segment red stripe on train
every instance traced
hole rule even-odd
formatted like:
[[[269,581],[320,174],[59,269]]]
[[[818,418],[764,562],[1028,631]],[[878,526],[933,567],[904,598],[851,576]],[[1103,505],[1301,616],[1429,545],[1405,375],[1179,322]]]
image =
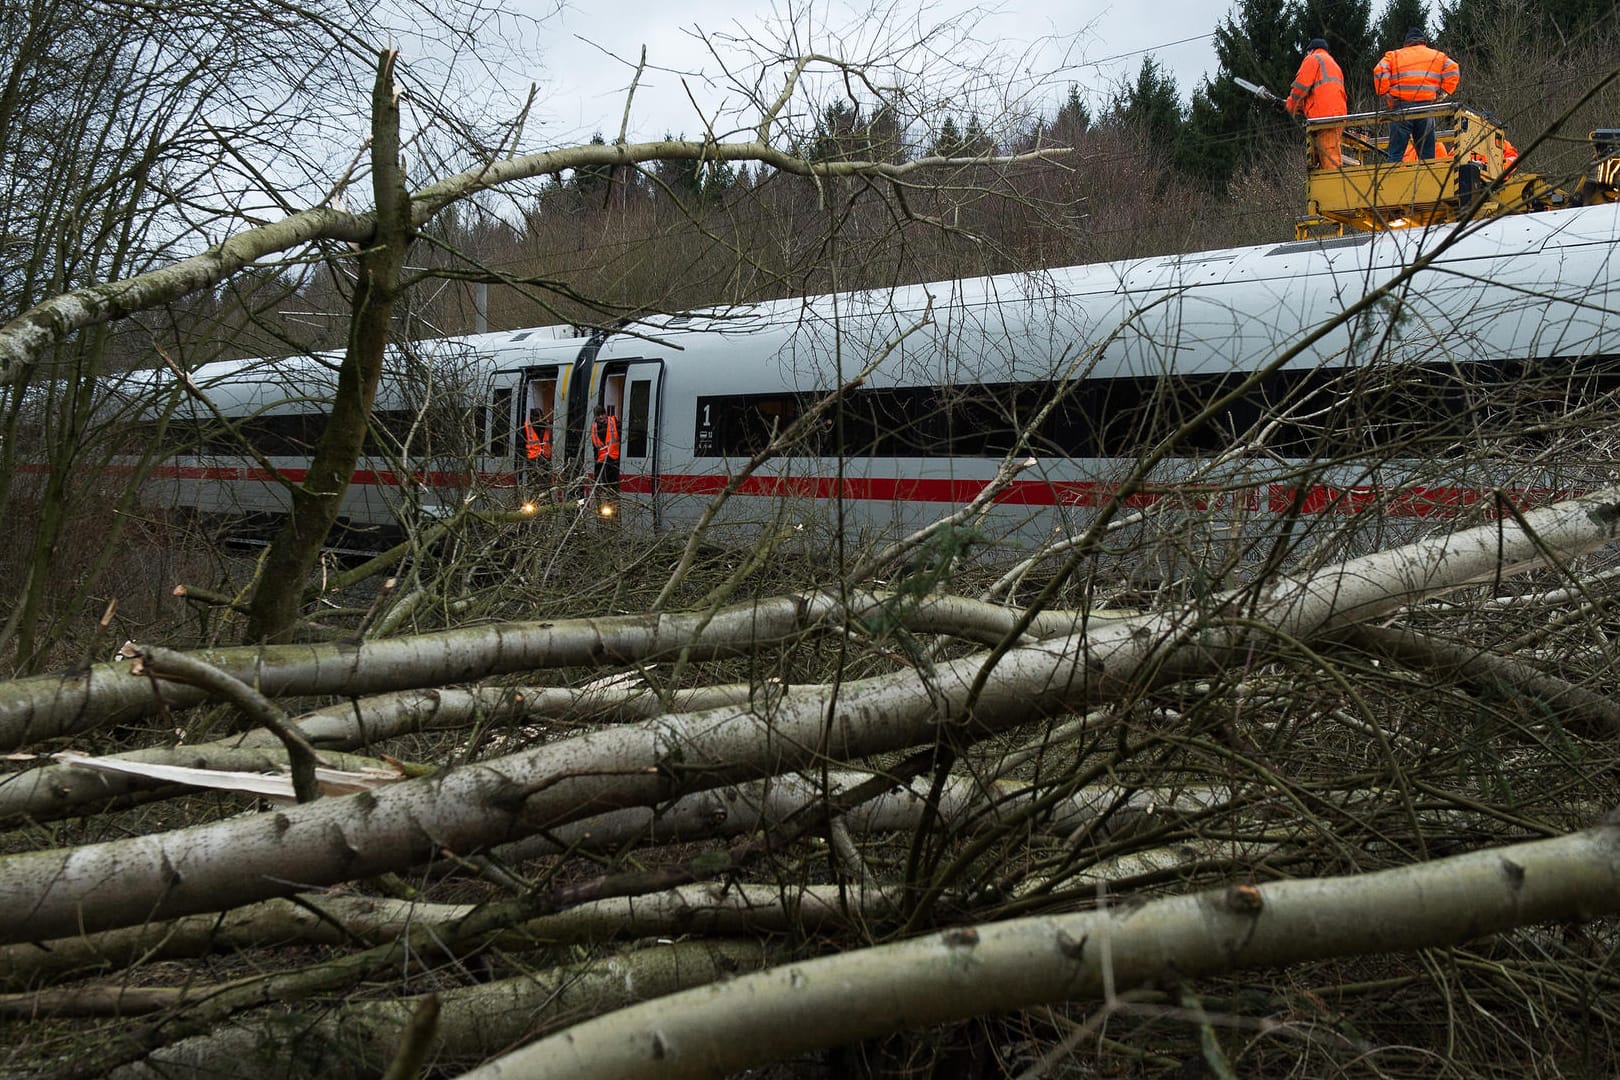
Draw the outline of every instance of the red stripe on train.
[[[513,487],[517,479],[511,473],[481,473],[423,472],[408,474],[387,470],[355,470],[350,484],[371,486],[398,487],[411,483],[431,487],[465,488],[477,483],[496,488]],[[308,475],[308,469],[285,467],[268,470],[258,467],[206,466],[180,466],[164,465],[153,468],[148,476],[153,479],[229,482],[269,482],[278,479],[292,483],[302,483]]]
[[[1326,485],[1297,486],[1270,484],[1264,489],[1226,490],[1205,486],[1149,486],[1124,498],[1124,506],[1138,509],[1172,502],[1189,511],[1234,510],[1285,513],[1297,504],[1297,513],[1351,515],[1374,510],[1393,517],[1449,517],[1464,509],[1500,498],[1519,509],[1576,496],[1576,491],[1535,488],[1499,492],[1494,489],[1433,486],[1387,489],[1364,486],[1343,488]],[[738,487],[737,496],[832,499],[963,504],[978,496],[988,484],[987,480],[937,479],[794,477],[751,476]],[[994,502],[1011,505],[1100,507],[1118,496],[1120,484],[1106,481],[1015,481],[995,497]],[[730,481],[727,476],[670,474],[659,477],[662,494],[718,495]],[[626,476],[620,485],[624,493],[646,495],[653,491],[649,476]]]
[[[1143,508],[1171,503],[1190,511],[1232,510],[1254,512],[1350,515],[1375,511],[1389,517],[1448,518],[1463,510],[1500,499],[1519,510],[1575,496],[1579,491],[1542,488],[1508,490],[1442,486],[1397,488],[1269,485],[1265,489],[1225,490],[1201,485],[1144,487],[1123,499],[1127,508]],[[989,481],[953,478],[848,477],[751,475],[738,486],[737,496],[933,503],[961,506],[981,494]],[[993,499],[996,503],[1029,506],[1098,507],[1117,497],[1121,485],[1108,481],[1034,481],[1013,481]],[[519,478],[513,473],[424,472],[409,475],[389,470],[356,470],[350,482],[357,485],[398,487],[407,482],[438,488],[467,488],[475,483],[498,489],[515,487]],[[290,467],[268,470],[255,466],[160,465],[150,470],[150,479],[220,482],[304,482],[308,470]],[[662,494],[712,497],[722,492],[731,480],[726,474],[661,474],[657,487]],[[651,476],[626,475],[620,485],[625,494],[648,495],[654,490]],[[30,462],[17,467],[21,473],[45,473],[49,466]],[[111,466],[107,472],[133,472],[128,466]]]

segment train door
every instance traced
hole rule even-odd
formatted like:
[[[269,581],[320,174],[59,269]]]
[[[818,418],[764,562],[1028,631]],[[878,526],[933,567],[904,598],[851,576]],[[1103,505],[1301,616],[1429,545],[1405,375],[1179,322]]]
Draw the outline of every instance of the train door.
[[[633,360],[612,364],[603,374],[600,403],[619,419],[621,466],[620,492],[649,507],[653,528],[661,527],[661,510],[659,494],[659,446],[658,431],[662,362],[655,360]]]
[[[532,486],[549,486],[555,463],[562,462],[564,451],[559,372],[556,365],[525,369],[519,386],[518,421],[514,452],[519,474]]]

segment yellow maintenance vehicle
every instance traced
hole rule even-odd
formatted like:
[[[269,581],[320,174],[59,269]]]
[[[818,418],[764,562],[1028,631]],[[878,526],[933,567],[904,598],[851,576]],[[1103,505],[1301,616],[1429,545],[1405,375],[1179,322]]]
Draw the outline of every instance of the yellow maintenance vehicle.
[[[1338,169],[1315,168],[1308,172],[1306,214],[1296,221],[1297,239],[1343,236],[1346,232],[1379,231],[1620,200],[1620,129],[1600,129],[1589,133],[1595,157],[1573,192],[1563,189],[1546,177],[1517,169],[1517,152],[1500,126],[1490,116],[1450,100],[1394,112],[1363,113],[1306,120],[1306,132],[1342,125],[1343,166]],[[1387,163],[1388,128],[1394,120],[1433,118],[1436,126],[1436,158]]]

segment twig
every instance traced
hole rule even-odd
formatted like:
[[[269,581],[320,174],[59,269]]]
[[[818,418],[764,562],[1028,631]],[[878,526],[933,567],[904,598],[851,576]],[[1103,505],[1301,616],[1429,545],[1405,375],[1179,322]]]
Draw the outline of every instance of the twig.
[[[412,1080],[419,1076],[436,1036],[441,1003],[437,994],[428,992],[419,1002],[401,1036],[399,1048],[382,1080]]]
[[[133,661],[130,674],[173,678],[225,698],[253,720],[276,735],[288,751],[295,794],[299,803],[313,801],[321,796],[315,768],[324,764],[308,740],[287,722],[286,716],[278,707],[252,687],[223,671],[183,653],[156,646],[141,646],[126,642],[119,654]]]

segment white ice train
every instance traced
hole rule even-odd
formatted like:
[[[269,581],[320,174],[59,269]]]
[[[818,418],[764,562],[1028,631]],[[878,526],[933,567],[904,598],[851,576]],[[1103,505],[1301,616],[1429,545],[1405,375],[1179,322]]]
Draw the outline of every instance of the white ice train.
[[[1602,436],[1603,401],[1620,386],[1620,204],[1503,217],[1476,225],[1363,234],[790,300],[704,313],[655,317],[580,339],[522,330],[415,344],[378,395],[374,446],[348,489],[343,514],[353,523],[387,525],[410,513],[440,513],[470,497],[504,508],[530,498],[572,513],[577,478],[589,470],[586,424],[596,404],[618,415],[622,441],[621,508],[627,524],[685,527],[749,460],[817,402],[864,373],[798,440],[754,470],[729,501],[722,521],[896,533],[945,515],[983,492],[1008,454],[1035,460],[995,496],[983,529],[1034,538],[1077,528],[1130,477],[1147,451],[1163,451],[1129,499],[1137,507],[1169,499],[1230,515],[1335,515],[1376,505],[1384,517],[1447,515],[1505,488],[1528,501],[1610,480]],[[209,512],[270,513],[285,506],[284,480],[300,481],[332,380],[329,360],[209,364],[193,375],[214,408],[180,402],[170,424],[176,449],[151,479],[162,501]],[[526,460],[522,425],[528,417],[550,433],[550,461]],[[1390,281],[1438,248],[1432,262],[1386,293]],[[1380,297],[1349,319],[1342,316],[1373,294]],[[1562,437],[1578,420],[1581,440]]]

